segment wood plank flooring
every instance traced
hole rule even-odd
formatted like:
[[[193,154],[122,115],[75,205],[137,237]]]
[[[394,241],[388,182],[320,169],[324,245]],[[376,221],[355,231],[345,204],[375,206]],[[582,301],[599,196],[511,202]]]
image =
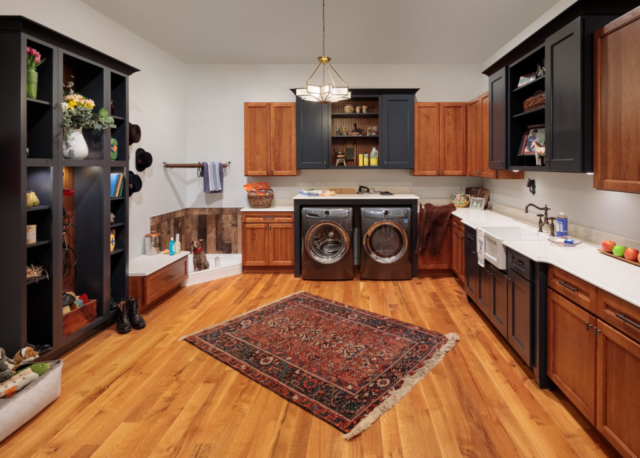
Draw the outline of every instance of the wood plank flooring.
[[[146,315],[147,329],[120,336],[112,326],[64,356],[63,395],[32,421],[0,445],[0,457],[58,456],[63,457],[143,457],[150,456],[219,457],[550,457],[589,457],[616,456],[615,452],[559,391],[539,391],[529,372],[473,305],[467,302],[463,289],[453,278],[419,279],[403,282],[306,282],[287,274],[244,274],[180,290]],[[234,371],[188,343],[177,341],[180,337],[228,319],[297,291],[309,292],[444,333],[457,332],[461,342],[405,398],[364,433],[347,442],[337,430]]]

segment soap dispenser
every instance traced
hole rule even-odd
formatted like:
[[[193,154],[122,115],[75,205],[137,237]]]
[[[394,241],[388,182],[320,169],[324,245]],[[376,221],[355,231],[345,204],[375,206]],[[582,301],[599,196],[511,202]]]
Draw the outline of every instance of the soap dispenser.
[[[560,212],[557,218],[556,217],[557,227],[556,236],[561,238],[565,238],[568,237],[568,218],[565,214],[564,212]]]

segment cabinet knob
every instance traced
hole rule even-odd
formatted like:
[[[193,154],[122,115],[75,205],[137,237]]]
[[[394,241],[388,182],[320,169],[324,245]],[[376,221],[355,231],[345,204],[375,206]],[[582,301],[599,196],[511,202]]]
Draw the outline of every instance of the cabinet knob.
[[[600,330],[596,327],[594,327],[594,334],[597,338],[597,334],[603,332]]]
[[[589,331],[591,327],[593,327],[593,325],[591,325],[588,321],[586,322],[585,323],[585,330],[588,331]]]

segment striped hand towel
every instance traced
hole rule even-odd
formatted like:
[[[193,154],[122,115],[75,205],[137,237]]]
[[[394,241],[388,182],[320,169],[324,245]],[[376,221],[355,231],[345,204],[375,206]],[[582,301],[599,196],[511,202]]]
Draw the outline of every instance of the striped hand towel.
[[[219,162],[203,162],[203,167],[202,174],[204,182],[204,193],[215,193],[223,191],[223,174],[224,176],[223,168],[224,170],[223,163]]]

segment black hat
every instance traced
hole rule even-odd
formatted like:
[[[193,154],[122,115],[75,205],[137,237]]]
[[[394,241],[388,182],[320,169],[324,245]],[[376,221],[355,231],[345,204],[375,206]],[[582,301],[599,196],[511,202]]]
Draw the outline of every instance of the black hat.
[[[153,159],[152,155],[141,148],[136,150],[136,168],[138,172],[142,172],[147,168],[152,165]]]
[[[142,181],[140,177],[131,171],[129,171],[129,196],[130,196],[134,193],[140,191],[142,187]]]
[[[139,143],[141,139],[141,130],[140,126],[135,124],[129,123],[129,145],[131,145],[135,143]]]

